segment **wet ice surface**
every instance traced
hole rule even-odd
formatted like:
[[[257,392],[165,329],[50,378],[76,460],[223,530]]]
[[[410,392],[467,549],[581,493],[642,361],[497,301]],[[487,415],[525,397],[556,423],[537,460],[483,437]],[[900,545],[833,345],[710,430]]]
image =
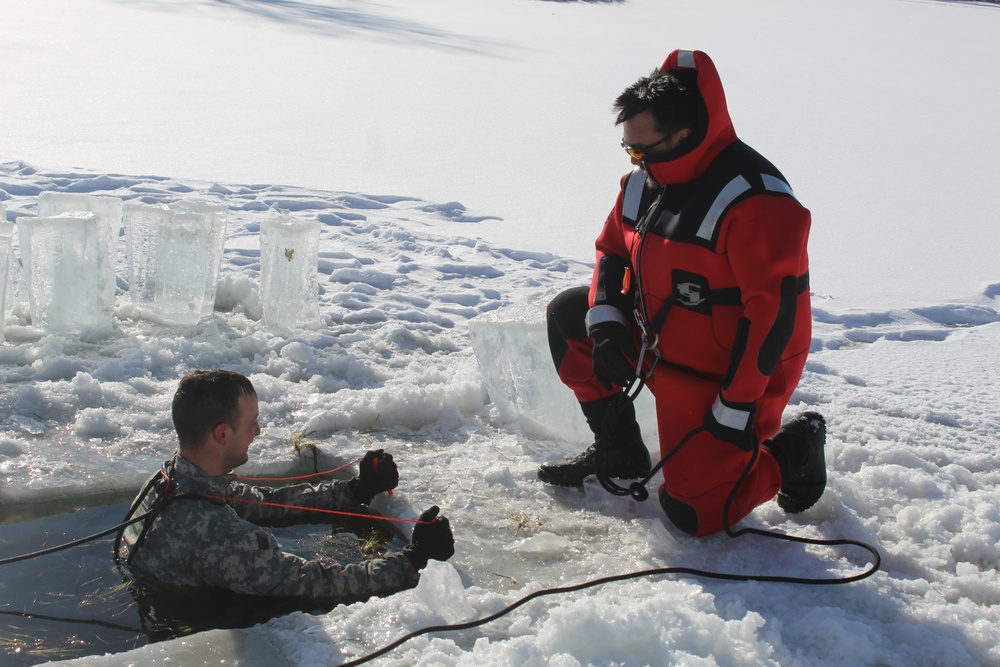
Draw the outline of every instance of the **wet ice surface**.
[[[243,473],[286,473],[345,463],[378,446],[394,453],[402,474],[397,494],[377,501],[386,515],[413,518],[431,503],[441,505],[457,533],[456,558],[429,569],[420,588],[317,615],[294,613],[240,634],[225,633],[140,649],[139,657],[92,659],[98,664],[163,663],[185,651],[251,663],[260,654],[295,665],[333,664],[366,653],[420,627],[486,616],[534,591],[636,570],[672,566],[741,573],[823,577],[854,574],[866,567],[865,554],[852,549],[806,548],[751,537],[691,539],[664,524],[657,504],[609,496],[594,482],[579,490],[549,489],[534,478],[539,463],[586,446],[584,431],[565,401],[549,396],[561,390],[545,362],[540,323],[547,295],[589,280],[590,266],[553,256],[494,247],[479,241],[438,237],[433,230],[445,207],[413,199],[257,185],[212,184],[161,178],[42,172],[18,163],[3,166],[0,185],[21,193],[6,202],[10,216],[32,213],[38,191],[90,184],[103,193],[156,204],[187,195],[217,197],[231,212],[215,313],[196,325],[170,327],[137,318],[125,291],[117,295],[114,334],[94,340],[38,333],[28,325],[24,303],[16,303],[0,353],[4,382],[0,390],[0,495],[5,513],[17,502],[101,493],[124,500],[174,449],[168,402],[181,374],[196,367],[227,367],[250,375],[259,393],[264,430]],[[884,570],[862,583],[837,588],[724,582],[684,577],[641,578],[572,594],[541,598],[482,628],[414,639],[375,664],[935,664],[988,664],[996,659],[1000,524],[995,371],[998,330],[995,287],[975,302],[879,312],[838,311],[832,301],[816,296],[813,354],[789,412],[817,408],[829,419],[829,488],[816,508],[792,518],[768,502],[740,524],[813,537],[862,539],[880,548]],[[273,206],[320,223],[320,328],[284,335],[269,333],[260,321],[258,228]],[[499,360],[522,339],[536,343],[514,349],[522,364],[498,364],[483,377],[478,358]],[[647,444],[655,443],[655,423],[643,421]],[[99,553],[94,567],[112,567]]]
[[[17,667],[99,653],[117,653],[211,629],[245,628],[297,610],[322,614],[336,603],[264,599],[212,591],[205,594],[170,595],[134,586],[113,564],[111,538],[85,542],[58,552],[4,565],[4,577],[0,587],[6,605],[0,611],[3,630],[0,652],[5,666]],[[128,510],[128,503],[72,509],[66,502],[59,507],[32,504],[29,509],[40,514],[63,512],[39,517],[26,516],[0,526],[0,559],[34,553],[97,534],[122,521]],[[350,564],[406,545],[404,537],[380,521],[352,518],[329,524],[300,525],[274,529],[276,537],[287,551],[305,557],[328,557]]]

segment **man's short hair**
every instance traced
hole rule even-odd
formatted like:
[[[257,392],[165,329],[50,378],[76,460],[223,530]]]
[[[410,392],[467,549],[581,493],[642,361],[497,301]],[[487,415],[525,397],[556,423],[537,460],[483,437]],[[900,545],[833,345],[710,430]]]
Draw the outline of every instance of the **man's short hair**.
[[[198,448],[217,424],[224,422],[235,427],[239,416],[239,399],[241,395],[256,396],[256,391],[248,378],[239,373],[226,370],[196,370],[183,377],[172,400],[172,418],[181,448],[190,450]]]
[[[694,128],[697,116],[698,92],[694,86],[683,82],[671,72],[666,72],[656,69],[647,76],[640,78],[622,92],[615,101],[613,109],[617,114],[616,125],[619,125],[639,114],[648,111],[652,113],[659,131],[666,133],[674,132],[683,128]]]

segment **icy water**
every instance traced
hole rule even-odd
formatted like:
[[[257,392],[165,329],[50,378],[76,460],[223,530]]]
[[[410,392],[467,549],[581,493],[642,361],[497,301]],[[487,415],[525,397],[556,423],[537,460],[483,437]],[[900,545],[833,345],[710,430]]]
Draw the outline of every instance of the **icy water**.
[[[122,576],[113,563],[114,534],[62,551],[0,566],[0,663],[7,667],[24,667],[54,660],[122,651],[207,629],[247,627],[292,611],[325,612],[335,605],[305,605],[295,602],[215,593],[194,597],[169,596],[137,587]],[[19,516],[14,516],[7,507],[0,526],[0,560],[31,553],[107,530],[119,524],[128,510],[128,502],[79,508],[55,505],[18,508]],[[351,563],[388,549],[400,549],[406,542],[382,523],[358,519],[352,524],[315,524],[273,529],[276,536],[286,550],[304,557],[324,556]],[[30,516],[54,512],[40,518]]]

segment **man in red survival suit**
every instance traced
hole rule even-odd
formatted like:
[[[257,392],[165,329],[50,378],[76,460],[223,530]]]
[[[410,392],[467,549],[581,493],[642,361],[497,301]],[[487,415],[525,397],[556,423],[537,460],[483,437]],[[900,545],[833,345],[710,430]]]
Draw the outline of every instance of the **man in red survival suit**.
[[[591,286],[568,290],[555,298],[546,310],[550,348],[561,380],[573,390],[596,437],[594,445],[572,460],[544,464],[537,473],[542,482],[579,487],[586,476],[600,472],[606,478],[643,479],[652,469],[627,390],[640,374],[655,397],[661,454],[665,456],[690,434],[686,443],[666,460],[659,497],[666,515],[681,531],[700,536],[720,532],[775,496],[785,512],[801,512],[818,501],[826,485],[824,449],[826,430],[822,415],[808,411],[782,427],[781,416],[800,378],[812,340],[807,250],[811,214],[795,198],[783,175],[768,161],[736,137],[719,76],[711,59],[699,50],[671,52],[662,67],[628,87],[616,100],[617,122],[623,129],[623,146],[637,169],[622,178],[620,195],[597,240],[596,266]]]

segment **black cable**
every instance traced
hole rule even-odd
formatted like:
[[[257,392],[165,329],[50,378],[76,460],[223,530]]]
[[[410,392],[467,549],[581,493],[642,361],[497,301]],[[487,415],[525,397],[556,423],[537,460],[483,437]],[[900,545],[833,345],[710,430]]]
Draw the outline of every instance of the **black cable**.
[[[412,639],[429,633],[466,630],[485,625],[510,613],[527,603],[541,597],[579,591],[605,584],[650,576],[673,574],[685,574],[697,577],[734,581],[752,581],[816,585],[846,584],[868,578],[880,568],[881,557],[874,547],[858,541],[847,539],[823,540],[787,535],[757,529],[747,528],[728,535],[735,537],[750,534],[801,543],[828,546],[857,546],[869,552],[873,558],[873,565],[860,574],[828,579],[765,575],[721,573],[682,567],[656,568],[609,576],[573,585],[539,590],[521,598],[502,610],[481,619],[460,623],[426,627],[410,633],[387,645],[358,659],[343,663],[337,667],[351,667],[366,663],[391,651]],[[47,554],[98,539],[146,518],[151,513],[145,513],[132,520],[96,534],[44,550],[0,561],[0,565]],[[32,613],[0,610],[0,614],[10,614],[45,619],[106,625],[102,622],[73,619],[61,619]],[[134,630],[123,626],[114,629]]]
[[[353,667],[366,663],[391,651],[412,639],[433,632],[456,631],[474,628],[491,622],[508,614],[532,600],[544,596],[574,592],[608,583],[650,576],[670,574],[685,574],[697,577],[734,581],[752,581],[806,585],[834,585],[852,583],[869,577],[880,569],[881,557],[876,548],[863,542],[849,539],[828,539],[808,538],[747,527],[733,533],[728,521],[729,508],[738,490],[752,469],[759,454],[760,444],[755,442],[753,455],[729,495],[723,509],[723,519],[726,534],[731,538],[750,535],[820,546],[856,546],[871,554],[871,566],[861,573],[845,577],[813,578],[767,575],[721,573],[682,567],[657,568],[604,577],[574,585],[540,590],[521,598],[502,610],[486,617],[467,622],[426,627],[410,633],[383,647],[360,658],[342,663],[336,667]],[[629,495],[641,502],[649,497],[645,486],[670,459],[697,434],[706,429],[700,425],[688,433],[657,463],[646,477],[627,488],[622,487],[600,472],[596,473],[598,480],[609,493],[620,496]],[[625,391],[628,398],[633,401],[642,388],[642,384],[632,395]]]
[[[696,435],[705,430],[705,426],[699,426],[688,433],[666,454],[658,462],[644,478],[633,483],[627,488],[620,486],[603,471],[598,465],[595,474],[602,487],[612,495],[621,496],[630,496],[641,502],[646,500],[649,494],[645,487],[667,462]],[[630,397],[634,401],[635,395]]]
[[[9,610],[0,610],[0,615],[5,615],[18,616],[27,619],[36,619],[56,622],[69,623],[92,625],[109,629],[139,634],[143,634],[141,629],[113,623],[97,619],[66,618],[23,611]]]
[[[42,550],[10,558],[0,559],[0,565],[4,565],[21,561],[53,553],[96,540],[111,534],[146,518],[149,513],[145,513],[131,520],[95,534]]]
[[[530,601],[545,596],[575,592],[604,584],[650,576],[673,574],[685,574],[697,577],[734,581],[752,581],[820,585],[846,584],[869,577],[879,569],[881,559],[876,549],[866,544],[849,539],[819,540],[784,535],[751,529],[746,529],[734,535],[755,534],[811,544],[832,545],[850,545],[862,547],[873,556],[873,565],[858,575],[826,579],[765,575],[721,573],[681,567],[657,568],[604,577],[573,585],[540,590],[523,597],[496,613],[473,621],[427,627],[414,631],[375,651],[353,660],[341,663],[335,667],[353,667],[366,663],[391,651],[414,638],[434,632],[457,631],[479,627],[505,616]]]
[[[867,570],[855,575],[823,579],[785,576],[723,573],[682,567],[655,568],[599,578],[574,585],[539,590],[521,598],[498,612],[474,621],[426,627],[412,632],[377,650],[354,660],[342,663],[336,667],[353,667],[366,663],[391,651],[414,638],[435,632],[457,631],[475,628],[487,624],[508,614],[527,603],[540,597],[574,592],[609,583],[645,577],[672,574],[686,574],[691,576],[731,581],[752,581],[806,585],[831,585],[852,583],[869,577],[880,569],[881,557],[876,548],[863,542],[849,539],[828,539],[808,538],[747,527],[733,533],[728,521],[728,511],[737,491],[749,473],[759,453],[760,445],[756,443],[752,457],[724,504],[723,516],[725,532],[731,538],[752,535],[798,543],[822,546],[857,546],[872,555],[872,564]],[[626,490],[602,474],[597,475],[599,482],[611,494],[620,496],[629,495],[640,501],[649,498],[645,486],[665,464],[672,457],[698,433],[706,429],[703,425],[692,430],[669,452],[661,458],[644,479],[634,483]],[[143,520],[157,511],[155,509],[102,532],[44,550],[16,557],[0,560],[0,565],[16,562],[70,548],[108,535]],[[634,394],[625,394],[633,401],[643,387],[642,383]],[[27,613],[8,611],[3,613],[33,616]]]

